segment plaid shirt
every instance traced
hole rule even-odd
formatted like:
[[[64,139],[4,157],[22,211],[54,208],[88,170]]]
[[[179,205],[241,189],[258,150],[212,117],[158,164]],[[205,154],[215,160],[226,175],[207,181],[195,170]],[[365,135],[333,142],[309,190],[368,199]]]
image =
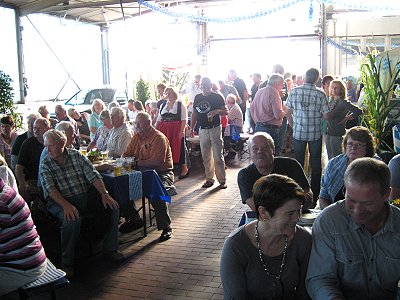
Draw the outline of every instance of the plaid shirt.
[[[91,184],[98,179],[102,178],[89,160],[78,151],[74,149],[64,149],[64,165],[60,165],[57,161],[53,160],[48,154],[44,157],[41,163],[41,182],[45,198],[49,197],[49,194],[54,188],[58,190],[64,198],[68,198],[87,193]]]
[[[293,110],[293,137],[298,140],[303,141],[314,141],[321,138],[322,120],[322,114],[329,111],[328,100],[324,92],[316,87],[315,85],[309,84],[305,84],[293,89],[290,93],[286,105],[286,107]]]

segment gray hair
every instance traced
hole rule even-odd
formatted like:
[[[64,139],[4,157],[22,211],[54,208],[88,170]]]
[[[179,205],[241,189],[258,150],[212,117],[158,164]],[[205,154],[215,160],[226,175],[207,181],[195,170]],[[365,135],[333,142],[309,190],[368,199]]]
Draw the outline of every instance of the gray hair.
[[[276,84],[281,83],[285,80],[284,79],[283,75],[279,74],[280,73],[276,73],[271,75],[268,81],[268,85],[272,86]]]
[[[272,73],[278,73],[282,75],[284,74],[284,69],[282,65],[278,64],[276,65],[274,65],[272,71]]]
[[[59,104],[57,105],[56,105],[54,110],[55,110],[56,113],[58,111],[66,113],[66,109],[62,106],[64,105]]]
[[[97,98],[93,100],[92,107],[91,109],[92,113],[96,113],[95,112],[94,106],[99,103],[100,104],[102,105],[102,109],[103,111],[106,107],[106,106],[103,100],[99,98]]]
[[[148,113],[144,111],[140,111],[140,113],[139,111],[136,117],[137,118],[139,117],[144,119],[144,120],[152,122],[151,121],[151,117]]]
[[[66,137],[67,136],[74,136],[75,132],[74,127],[71,122],[67,121],[62,121],[56,125],[55,129],[64,133]]]
[[[120,107],[113,107],[111,110],[111,116],[113,113],[118,115],[121,119],[123,116],[124,120],[126,116],[125,110]]]
[[[308,69],[305,75],[305,82],[309,84],[316,84],[320,76],[320,74],[319,70],[315,68]]]
[[[350,182],[355,182],[359,184],[378,184],[380,187],[380,192],[382,196],[386,194],[390,189],[390,184],[391,176],[389,167],[382,161],[369,157],[365,157],[354,160],[350,163],[345,172],[344,177],[344,183],[346,187]]]
[[[67,141],[67,138],[63,132],[55,129],[51,129],[51,130],[45,132],[43,136],[43,139],[49,138],[53,139],[54,142],[58,144],[63,144],[64,147]]]
[[[51,126],[50,121],[47,119],[43,117],[38,117],[37,119],[36,117],[35,123],[40,123],[44,124],[47,128],[50,128]]]
[[[250,148],[252,146],[253,140],[255,137],[261,136],[264,137],[267,141],[268,145],[269,144],[273,151],[275,151],[275,146],[273,138],[268,133],[264,132],[257,132],[251,136],[248,141],[248,148]]]
[[[111,119],[111,114],[110,110],[106,109],[105,109],[100,113],[100,117],[101,121],[103,119]]]
[[[27,119],[27,123],[33,122],[37,119],[42,117],[41,116],[39,113],[31,113],[33,114],[29,114],[26,118]]]

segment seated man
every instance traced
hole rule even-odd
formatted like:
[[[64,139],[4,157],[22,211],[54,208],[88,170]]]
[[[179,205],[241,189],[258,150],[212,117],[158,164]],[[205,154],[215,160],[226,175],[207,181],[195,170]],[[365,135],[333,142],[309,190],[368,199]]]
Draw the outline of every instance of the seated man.
[[[12,187],[7,185],[3,178],[0,178],[0,210],[1,214],[0,223],[0,297],[13,291],[37,279],[46,271],[47,265],[47,261],[45,252],[43,248],[31,217],[30,211],[25,201]]]
[[[43,134],[50,129],[50,123],[47,118],[39,117],[34,123],[33,128],[34,136],[24,141],[20,150],[16,167],[15,174],[19,184],[19,191],[28,203],[34,199],[34,195],[39,193],[37,186],[39,166],[40,159],[44,146]]]
[[[114,107],[111,111],[111,122],[113,127],[110,131],[108,136],[106,148],[109,152],[109,157],[118,158],[123,154],[129,143],[133,135],[132,130],[127,126],[126,121],[126,116],[125,112],[122,108],[118,107]]]
[[[145,112],[139,112],[136,118],[136,132],[123,155],[125,157],[131,156],[137,158],[137,167],[147,167],[155,169],[168,192],[171,196],[176,194],[175,187],[173,184],[174,179],[172,154],[168,139],[159,131],[154,128],[151,124],[151,120],[150,115]],[[172,237],[171,219],[168,212],[168,208],[166,202],[161,200],[153,200],[151,203],[155,210],[157,225],[158,230],[163,230],[160,239],[161,242],[167,240]]]
[[[96,213],[109,216],[111,214],[111,220],[107,227],[104,239],[103,246],[104,255],[111,259],[122,259],[123,255],[118,250],[118,232],[119,210],[118,204],[108,193],[105,187],[101,176],[95,169],[88,159],[77,150],[65,147],[67,140],[66,136],[60,131],[56,130],[49,130],[44,135],[44,144],[48,152],[41,162],[41,183],[45,199],[48,199],[48,208],[49,212],[58,218],[61,223],[62,268],[68,275],[73,276],[74,252],[75,245],[79,235],[82,218],[82,214],[88,213],[95,214],[96,219]],[[92,189],[92,185],[98,193]]]
[[[254,212],[255,208],[252,190],[255,182],[261,177],[274,173],[288,176],[297,182],[303,189],[306,194],[306,197],[303,209],[308,208],[312,202],[312,193],[308,181],[300,164],[294,159],[286,157],[274,157],[274,142],[271,136],[267,133],[261,132],[256,132],[248,141],[248,146],[251,159],[253,163],[239,171],[237,180],[243,204],[247,204]]]
[[[313,243],[306,280],[307,290],[312,299],[350,299],[354,300],[375,299],[395,299],[400,278],[400,258],[399,251],[400,229],[400,209],[387,203],[390,193],[390,172],[388,167],[384,162],[371,158],[360,158],[355,160],[348,166],[344,175],[345,193],[345,199],[330,205],[321,212],[313,224],[312,233]]]
[[[74,127],[75,136],[74,138],[74,142],[73,146],[77,149],[79,149],[80,144],[79,133],[79,129],[77,123],[70,117],[69,117],[65,108],[65,107],[59,104],[55,106],[55,112],[58,122],[66,121],[72,123]]]

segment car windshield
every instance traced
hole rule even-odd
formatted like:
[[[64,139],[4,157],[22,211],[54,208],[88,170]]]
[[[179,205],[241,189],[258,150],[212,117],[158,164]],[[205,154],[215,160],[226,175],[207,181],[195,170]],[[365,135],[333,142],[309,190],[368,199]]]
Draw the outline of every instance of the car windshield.
[[[82,90],[77,93],[69,100],[68,100],[66,104],[75,106],[76,105],[92,105],[93,101],[98,98],[103,100],[106,104],[112,102],[114,97],[115,91],[114,89],[93,89],[91,90]]]

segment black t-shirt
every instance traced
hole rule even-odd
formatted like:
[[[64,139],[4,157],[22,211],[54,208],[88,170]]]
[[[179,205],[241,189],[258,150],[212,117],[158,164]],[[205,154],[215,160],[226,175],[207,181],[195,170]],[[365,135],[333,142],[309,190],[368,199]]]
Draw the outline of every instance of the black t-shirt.
[[[242,79],[238,78],[236,78],[233,83],[233,85],[237,90],[239,95],[243,102],[244,96],[244,91],[247,90],[245,83]]]
[[[44,148],[44,146],[34,137],[30,137],[22,144],[20,152],[18,156],[18,160],[17,164],[24,166],[25,180],[38,180],[38,174],[40,159],[41,154]]]
[[[13,145],[11,154],[13,155],[17,155],[17,157],[19,153],[22,145],[24,141],[28,138],[28,132],[26,132],[18,136],[17,137],[15,140],[14,145]]]
[[[303,189],[309,188],[310,187],[309,183],[301,166],[296,160],[291,158],[285,157],[274,157],[274,167],[271,174],[276,174],[285,175],[291,178],[297,182]],[[253,196],[252,188],[255,182],[264,175],[260,174],[257,169],[253,162],[252,164],[244,168],[239,171],[237,180],[243,204],[245,204],[247,199]]]
[[[221,95],[214,92],[211,92],[209,95],[205,96],[201,94],[196,95],[194,101],[193,106],[193,110],[196,114],[197,120],[197,125],[201,127],[216,126],[221,124],[219,115],[215,115],[210,123],[206,114],[212,110],[219,109],[226,105],[223,98]]]

